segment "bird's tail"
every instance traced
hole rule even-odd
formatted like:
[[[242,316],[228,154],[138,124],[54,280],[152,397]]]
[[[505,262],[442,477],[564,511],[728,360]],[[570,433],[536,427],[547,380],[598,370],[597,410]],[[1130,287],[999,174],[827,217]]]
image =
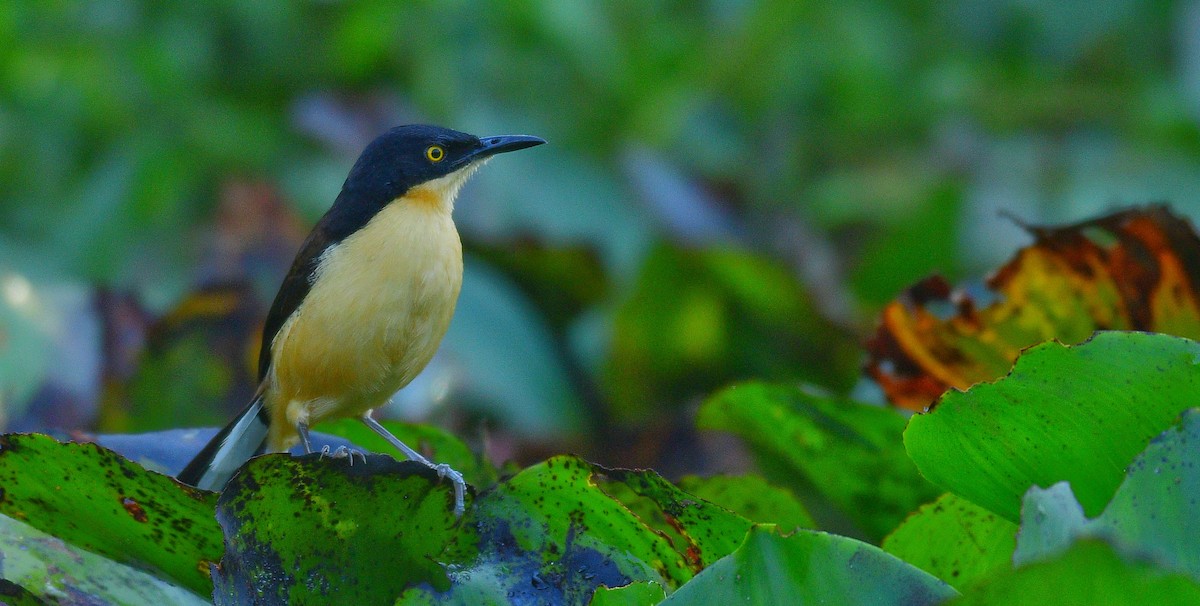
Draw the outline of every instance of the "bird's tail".
[[[261,390],[235,418],[214,436],[210,441],[188,464],[178,476],[179,481],[205,490],[220,491],[238,468],[253,456],[262,452],[269,427],[269,422]]]

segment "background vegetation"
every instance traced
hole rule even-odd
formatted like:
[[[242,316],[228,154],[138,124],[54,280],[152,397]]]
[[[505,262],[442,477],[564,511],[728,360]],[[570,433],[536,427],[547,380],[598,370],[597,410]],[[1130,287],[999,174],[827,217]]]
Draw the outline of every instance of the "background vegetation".
[[[650,466],[673,480],[685,474],[747,470],[756,452],[724,433],[696,431],[698,404],[729,384],[754,378],[882,404],[880,388],[862,376],[863,346],[884,304],[928,273],[973,282],[1029,241],[1018,223],[1074,222],[1120,205],[1166,200],[1184,217],[1200,211],[1200,5],[1194,2],[1023,2],[845,1],[393,2],[253,3],[221,0],[183,5],[110,0],[99,2],[11,2],[0,5],[0,429],[135,432],[222,424],[249,396],[260,319],[303,235],[332,201],[352,161],[369,139],[393,124],[428,121],[480,134],[537,133],[551,144],[494,162],[464,190],[455,212],[467,248],[467,272],[458,312],[442,351],[426,373],[398,396],[386,414],[441,425],[493,460],[530,464],[565,451],[606,466]],[[896,500],[896,509],[849,519],[814,508],[824,527],[877,540],[911,509],[938,496],[923,484]],[[898,442],[879,436],[910,474]],[[737,424],[708,418],[711,427],[736,432]]]
[[[365,142],[392,123],[433,122],[479,133],[528,132],[545,136],[553,145],[497,163],[466,189],[456,212],[470,255],[462,303],[443,353],[427,375],[398,399],[396,414],[437,420],[469,438],[486,426],[499,455],[512,455],[531,443],[572,448],[611,464],[700,465],[695,441],[674,411],[736,378],[803,379],[843,393],[858,381],[859,346],[881,304],[923,275],[977,276],[1010,254],[1026,237],[1001,211],[1031,222],[1078,220],[1115,204],[1164,199],[1188,213],[1200,178],[1200,72],[1196,72],[1200,11],[1192,3],[1107,1],[1101,3],[807,2],[382,2],[164,5],[128,1],[8,3],[0,11],[0,239],[5,342],[0,378],[9,428],[88,427],[127,431],[219,423],[245,394],[249,361],[240,339],[252,331],[304,232],[331,202],[349,165]],[[177,308],[197,287],[248,283],[240,305]],[[209,320],[223,326],[230,315],[240,322],[217,348]]]

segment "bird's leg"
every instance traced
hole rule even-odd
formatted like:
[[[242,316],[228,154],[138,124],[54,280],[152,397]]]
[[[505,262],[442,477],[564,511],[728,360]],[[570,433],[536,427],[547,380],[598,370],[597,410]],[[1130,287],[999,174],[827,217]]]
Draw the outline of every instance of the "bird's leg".
[[[309,429],[307,423],[302,421],[296,423],[296,429],[302,442],[305,454],[311,454],[313,451],[309,435]]]
[[[461,518],[465,510],[465,490],[466,486],[462,474],[445,464],[437,464],[433,463],[398,439],[385,428],[371,417],[371,411],[367,411],[360,419],[367,426],[382,437],[390,444],[405,454],[409,459],[420,463],[436,471],[440,478],[449,478],[454,485],[455,497],[455,503],[454,512],[456,517]]]
[[[319,454],[322,459],[327,456],[334,458],[350,457],[350,463],[352,466],[355,454],[360,457],[365,464],[366,458],[364,453],[353,449],[343,445],[333,449],[327,444],[322,446]],[[296,428],[304,448],[305,454],[311,454],[313,450],[308,426],[306,422],[301,421],[296,423]]]

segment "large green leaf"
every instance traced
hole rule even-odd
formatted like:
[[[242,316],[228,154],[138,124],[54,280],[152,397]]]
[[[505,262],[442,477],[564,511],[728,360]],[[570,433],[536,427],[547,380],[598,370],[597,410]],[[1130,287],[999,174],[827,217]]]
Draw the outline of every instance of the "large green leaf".
[[[755,526],[748,534],[744,543],[735,552],[709,567],[666,599],[662,604],[674,606],[744,604],[812,604],[885,606],[891,604],[911,606],[936,604],[958,593],[949,585],[873,546],[851,539],[820,532],[802,530],[788,536],[780,535],[773,526]]]
[[[777,482],[813,487],[839,507],[873,537],[881,537],[894,528],[913,509],[937,497],[938,491],[922,478],[905,453],[901,437],[906,419],[894,410],[811,394],[793,386],[758,383],[747,383],[728,388],[709,399],[699,411],[697,422],[701,428],[729,431],[748,441],[765,473]]]
[[[1080,536],[1102,536],[1124,552],[1151,558],[1161,566],[1187,573],[1200,581],[1200,526],[1194,522],[1200,518],[1200,504],[1195,497],[1200,494],[1200,409],[1192,409],[1184,413],[1180,426],[1169,429],[1154,440],[1132,464],[1125,480],[1101,515],[1093,520],[1087,520],[1069,485],[1061,483],[1045,490],[1033,486],[1025,498],[1023,523],[1014,560],[1019,563],[1045,558],[1065,550]]]
[[[1156,606],[1182,606],[1200,604],[1200,585],[1182,574],[1174,574],[1145,563],[1124,561],[1107,543],[1090,538],[1077,543],[1059,557],[1016,569],[976,587],[962,597],[946,604],[954,606],[984,605],[991,606],[1018,606],[1046,602],[1061,606],[1127,606],[1131,604],[1152,604]]]
[[[59,604],[62,596],[71,596],[70,604],[158,606],[164,604],[201,606],[209,602],[186,589],[112,560],[74,546],[6,516],[0,516],[0,577],[28,590],[22,597],[8,593],[0,580],[0,604],[21,605],[42,603],[39,598],[49,603]]]
[[[184,486],[164,475],[151,472],[96,444],[60,443],[47,436],[35,434],[9,434],[0,437],[0,512],[77,546],[158,575],[206,596],[211,590],[207,564],[217,560],[222,552],[221,533],[212,516],[216,495]]]
[[[1109,500],[1124,476],[1124,470],[1150,439],[1171,425],[1182,411],[1200,400],[1200,345],[1184,338],[1144,333],[1105,332],[1080,345],[1068,347],[1051,341],[1025,351],[1008,376],[993,383],[980,384],[965,392],[949,391],[930,412],[913,416],[904,435],[909,454],[926,479],[1013,521],[1019,520],[1021,498],[1030,486],[1048,486],[1062,480],[1069,481],[1086,512],[1095,516]]]
[[[882,548],[889,553],[941,579],[962,590],[993,573],[1010,569],[1018,525],[960,497],[947,493],[934,502],[923,506],[883,541]]]
[[[462,521],[456,523],[451,512],[450,485],[422,466],[377,455],[338,459],[268,455],[251,460],[222,493],[217,513],[230,548],[220,566],[216,580],[219,603],[325,603],[333,596],[358,603],[387,603],[399,596],[403,604],[502,603],[525,600],[585,603],[599,586],[619,587],[643,580],[673,589],[736,548],[751,522],[680,490],[651,472],[602,469],[572,457],[557,457],[518,473],[472,500]]]
[[[798,528],[815,528],[815,523],[805,507],[790,491],[771,484],[758,475],[704,477],[688,476],[681,478],[678,484],[681,489],[738,514],[756,523],[772,523],[788,531]]]
[[[271,455],[254,458],[228,483],[217,504],[217,517],[225,536],[227,550],[214,577],[216,601],[221,604],[326,604],[335,596],[346,603],[380,604],[391,602],[405,587],[423,582],[445,590],[450,584],[445,572],[435,559],[455,533],[449,482],[438,483],[436,474],[423,464],[376,455],[330,458],[315,454],[302,457]]]
[[[750,525],[747,520],[675,488],[653,472],[608,470],[572,457],[559,456],[526,469],[481,496],[469,511],[467,521],[478,535],[461,535],[450,550],[452,591],[440,593],[417,587],[405,594],[403,603],[503,603],[527,601],[585,603],[598,586],[617,587],[644,580],[669,588],[678,587],[700,571],[734,550]]]

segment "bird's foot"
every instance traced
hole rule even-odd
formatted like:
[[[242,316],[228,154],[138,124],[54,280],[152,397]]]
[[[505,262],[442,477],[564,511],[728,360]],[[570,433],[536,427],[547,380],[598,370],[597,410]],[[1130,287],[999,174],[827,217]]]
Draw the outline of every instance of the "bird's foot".
[[[353,467],[355,456],[359,456],[364,464],[366,461],[366,456],[364,452],[343,445],[331,450],[330,445],[324,445],[320,452],[320,458],[327,456],[334,459],[349,457],[349,463]]]
[[[466,486],[464,478],[462,474],[454,469],[449,465],[444,463],[438,464],[428,464],[437,474],[439,478],[444,479],[448,478],[454,485],[455,500],[454,511],[456,518],[461,518],[465,510],[465,494]]]
[[[369,410],[359,419],[373,431],[382,437],[390,444],[402,452],[411,460],[418,462],[434,470],[440,479],[449,478],[454,485],[455,500],[454,507],[454,513],[457,519],[461,519],[465,511],[465,499],[466,485],[462,474],[446,464],[434,464],[419,453],[405,444],[372,418]]]

